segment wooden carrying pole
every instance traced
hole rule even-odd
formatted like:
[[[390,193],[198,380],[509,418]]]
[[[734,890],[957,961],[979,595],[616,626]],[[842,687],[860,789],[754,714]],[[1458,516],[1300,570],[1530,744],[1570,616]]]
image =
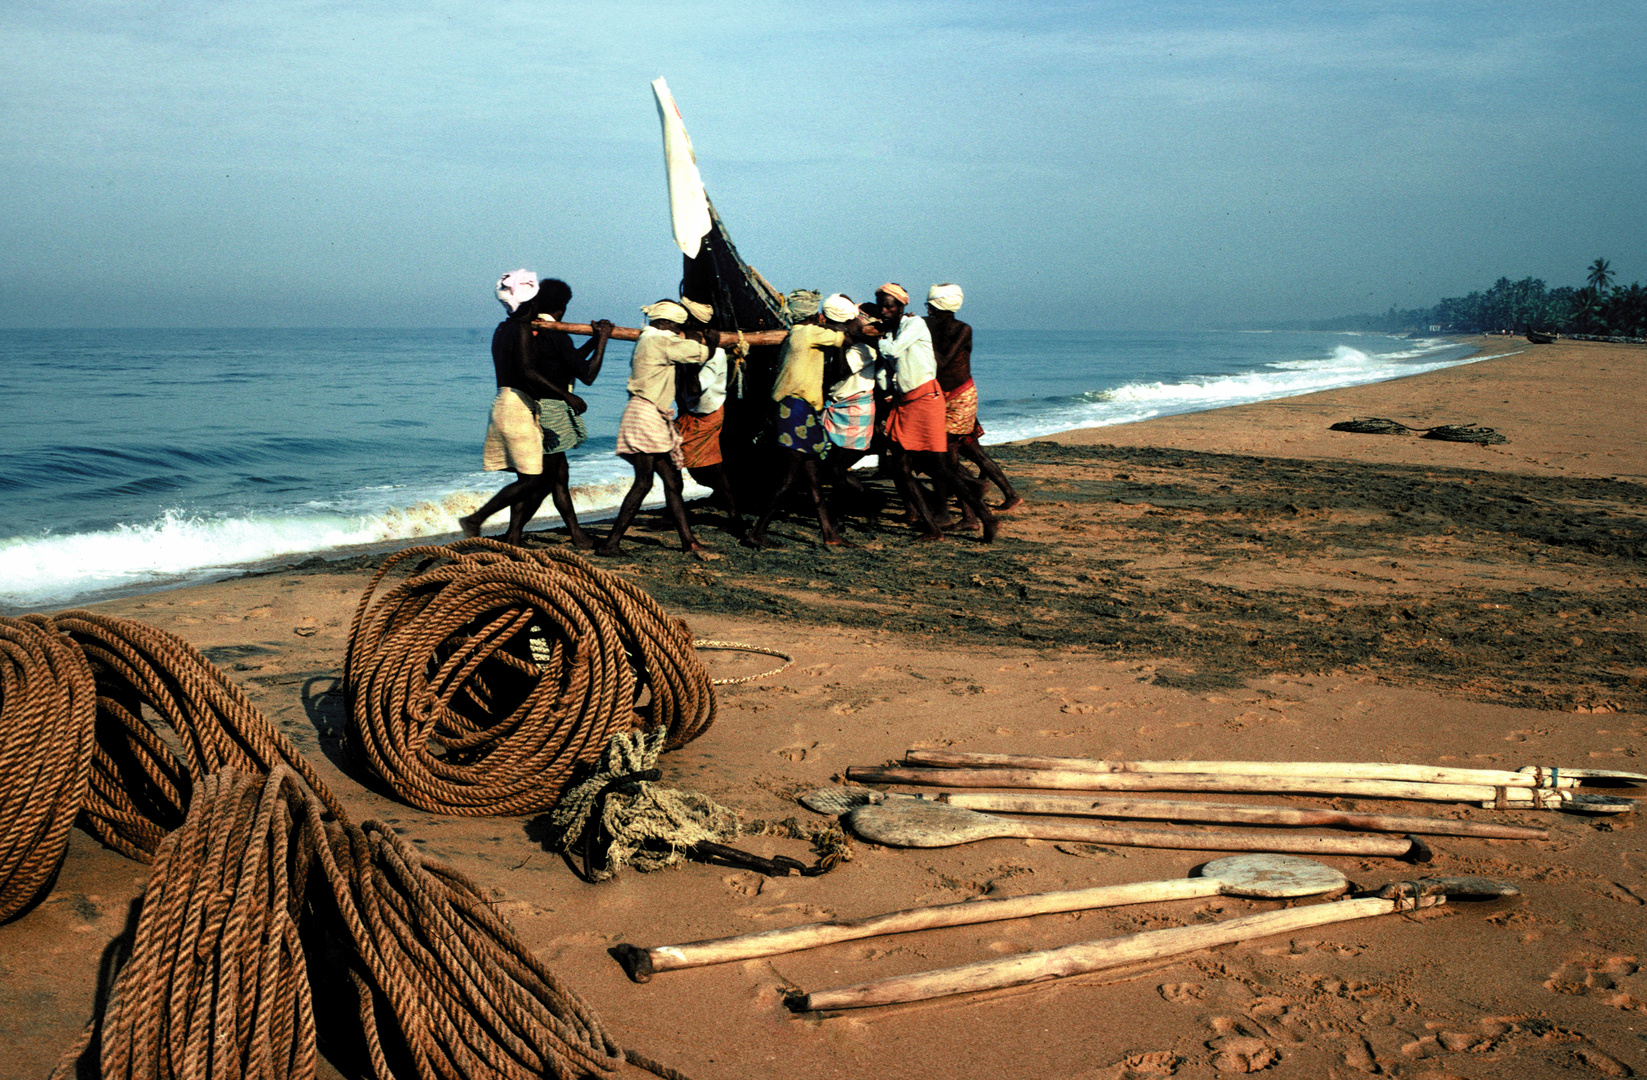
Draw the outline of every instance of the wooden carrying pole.
[[[1577,786],[1577,779],[1554,767],[1525,771],[1515,771],[1383,763],[1345,762],[1180,761],[1128,761],[910,749],[904,757],[907,765],[937,768],[992,768],[1045,770],[1066,772],[1180,774],[1377,780],[1518,787],[1566,788]]]
[[[1262,913],[1214,923],[1151,931],[1113,939],[1012,956],[791,997],[787,1003],[796,1012],[848,1009],[922,1000],[963,993],[1010,987],[1167,957],[1229,943],[1297,931],[1311,927],[1444,903],[1445,895],[1387,899],[1380,897],[1340,901]]]
[[[1322,864],[1285,855],[1245,855],[1208,862],[1199,877],[1104,886],[994,899],[971,900],[904,910],[861,918],[823,921],[741,935],[645,949],[623,943],[612,951],[634,982],[646,983],[654,973],[768,956],[870,937],[1066,912],[1223,895],[1259,898],[1295,898],[1341,891],[1348,885],[1344,875]]]
[[[740,341],[751,346],[782,344],[787,336],[787,330],[769,330],[765,331],[721,331],[721,347],[726,348]],[[545,320],[531,322],[532,327],[558,331],[584,336],[593,335],[594,331],[592,324],[556,322]],[[638,328],[616,326],[609,337],[613,340],[628,341],[637,341],[641,332]]]
[[[1572,799],[1571,791],[1504,786],[1278,776],[1231,776],[1141,773],[1107,773],[994,768],[954,769],[882,767],[850,767],[847,772],[848,781],[869,784],[916,784],[933,786],[1112,791],[1240,792],[1305,794],[1495,804],[1514,809],[1558,808]]]
[[[966,809],[994,813],[1014,813],[1214,823],[1346,828],[1381,832],[1528,840],[1549,840],[1548,830],[1530,827],[1452,819],[1370,814],[1315,807],[1301,808],[1155,800],[1097,799],[1075,796],[1045,796],[982,792],[955,792],[936,795],[937,800]]]

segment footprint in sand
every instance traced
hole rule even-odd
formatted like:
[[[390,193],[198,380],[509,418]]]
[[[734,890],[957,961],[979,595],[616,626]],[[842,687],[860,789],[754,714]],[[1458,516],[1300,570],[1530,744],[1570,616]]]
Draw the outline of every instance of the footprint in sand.
[[[798,763],[805,760],[809,751],[817,747],[819,743],[815,741],[804,745],[795,745],[774,750],[773,753],[792,763]]]
[[[1209,1041],[1206,1045],[1214,1052],[1209,1064],[1219,1072],[1247,1073],[1260,1072],[1273,1066],[1281,1060],[1280,1054],[1262,1039],[1245,1036],[1229,1036]]]
[[[1206,995],[1206,989],[1198,983],[1166,983],[1158,986],[1158,992],[1163,999],[1174,1004],[1185,1005],[1195,1004],[1203,1001]]]

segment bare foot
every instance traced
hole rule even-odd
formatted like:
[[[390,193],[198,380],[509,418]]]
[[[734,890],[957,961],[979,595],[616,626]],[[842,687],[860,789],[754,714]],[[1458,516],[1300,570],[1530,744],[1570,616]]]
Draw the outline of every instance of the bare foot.
[[[825,546],[847,548],[856,548],[857,545],[843,537],[837,536],[830,538],[825,538]]]
[[[595,546],[594,541],[586,534],[580,531],[570,534],[571,543],[577,550],[592,550]]]
[[[739,542],[744,546],[765,550],[780,549],[782,544],[763,533],[757,533],[751,532]]]
[[[458,518],[458,523],[464,536],[468,538],[474,538],[479,537],[482,523],[472,515]]]
[[[971,514],[967,514],[963,519],[959,527],[964,530],[969,531],[975,531],[979,529],[980,525],[979,519]]]
[[[617,557],[623,554],[621,549],[618,545],[610,544],[603,544],[593,549],[593,554],[604,557]]]
[[[941,541],[944,539],[944,534],[940,531],[932,531],[919,534],[915,538],[913,542],[918,543],[925,543]]]
[[[1014,495],[1012,498],[1005,501],[994,509],[996,513],[1003,513],[1010,512],[1020,507],[1024,504],[1025,500],[1022,495]]]
[[[996,537],[998,529],[998,523],[996,519],[992,517],[983,519],[983,524],[982,541],[986,544],[992,543]]]

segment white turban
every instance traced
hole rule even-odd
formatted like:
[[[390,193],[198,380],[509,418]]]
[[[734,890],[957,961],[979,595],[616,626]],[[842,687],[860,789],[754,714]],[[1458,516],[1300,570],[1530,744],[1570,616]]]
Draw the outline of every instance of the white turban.
[[[695,320],[707,325],[713,318],[714,310],[711,304],[698,302],[682,297],[679,302]]]
[[[859,316],[859,309],[845,294],[837,293],[830,296],[823,302],[822,311],[827,319],[834,322],[843,323],[854,321]]]
[[[786,307],[792,319],[796,321],[803,321],[818,313],[821,294],[818,290],[797,289],[790,292],[786,299]]]
[[[688,320],[688,313],[685,308],[673,300],[664,299],[639,309],[651,320],[665,320],[674,322],[684,325]]]
[[[538,278],[534,272],[523,268],[503,275],[499,280],[496,287],[496,295],[511,314],[522,304],[536,296],[539,290]]]
[[[960,286],[952,283],[944,283],[931,286],[926,301],[938,310],[953,312],[959,310],[963,302],[963,292]]]

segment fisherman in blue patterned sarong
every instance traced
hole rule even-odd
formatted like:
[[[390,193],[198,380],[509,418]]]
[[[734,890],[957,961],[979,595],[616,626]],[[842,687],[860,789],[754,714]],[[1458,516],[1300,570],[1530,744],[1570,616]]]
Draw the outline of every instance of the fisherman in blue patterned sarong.
[[[799,311],[794,293],[790,298],[790,315],[802,317],[793,323],[783,345],[771,397],[775,405],[774,438],[784,457],[784,474],[761,518],[744,542],[757,547],[777,546],[766,534],[766,527],[798,475],[805,477],[824,543],[833,546],[851,546],[833,526],[823,497],[819,464],[829,444],[823,416],[825,366],[832,353],[838,355],[848,344],[867,339],[867,333],[856,320],[856,308],[840,294],[830,297],[831,307],[822,313],[816,309],[816,292],[806,295],[811,311]],[[841,302],[851,309],[844,319],[830,317],[842,315]]]

